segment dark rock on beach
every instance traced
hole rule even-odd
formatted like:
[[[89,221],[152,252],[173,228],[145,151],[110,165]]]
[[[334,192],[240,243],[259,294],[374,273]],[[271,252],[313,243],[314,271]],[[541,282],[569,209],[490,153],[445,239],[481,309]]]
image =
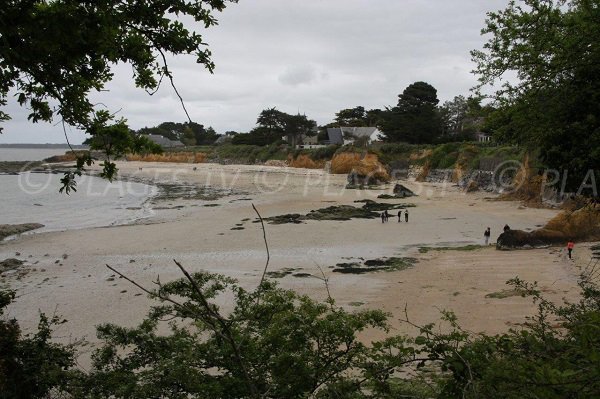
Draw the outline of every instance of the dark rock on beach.
[[[416,194],[402,184],[396,184],[394,187],[393,192],[396,196],[402,198],[415,196]]]
[[[568,239],[563,232],[545,229],[540,229],[529,232],[519,230],[508,230],[500,235],[497,240],[496,248],[500,250],[528,248],[537,248],[566,243]]]
[[[14,270],[23,265],[24,261],[14,258],[9,258],[2,261],[0,261],[0,273],[2,273],[10,270]]]
[[[4,224],[0,225],[0,241],[7,237],[12,235],[19,234],[44,227],[44,224],[34,223],[27,223],[23,224],[18,224],[14,225],[8,224]]]

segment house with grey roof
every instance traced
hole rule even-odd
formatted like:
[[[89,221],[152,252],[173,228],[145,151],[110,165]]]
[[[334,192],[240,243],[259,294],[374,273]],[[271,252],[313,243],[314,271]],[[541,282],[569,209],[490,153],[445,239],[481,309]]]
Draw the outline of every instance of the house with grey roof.
[[[148,137],[148,139],[164,148],[167,148],[182,147],[185,145],[179,141],[173,140],[171,140],[161,135],[150,134],[146,136]]]
[[[341,145],[350,144],[357,140],[357,139],[366,138],[368,144],[374,141],[380,140],[382,133],[375,127],[336,127],[334,128],[327,128],[327,133],[330,144],[334,144]]]

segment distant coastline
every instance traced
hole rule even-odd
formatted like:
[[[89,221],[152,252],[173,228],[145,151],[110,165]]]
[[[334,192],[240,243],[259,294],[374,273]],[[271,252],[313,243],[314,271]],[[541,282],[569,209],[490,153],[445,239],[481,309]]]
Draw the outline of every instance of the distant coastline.
[[[49,143],[43,144],[29,143],[1,144],[0,142],[0,148],[13,148],[22,149],[26,148],[39,149],[69,149],[69,146],[66,144],[53,144]],[[86,149],[90,147],[86,145],[70,145],[74,149]]]

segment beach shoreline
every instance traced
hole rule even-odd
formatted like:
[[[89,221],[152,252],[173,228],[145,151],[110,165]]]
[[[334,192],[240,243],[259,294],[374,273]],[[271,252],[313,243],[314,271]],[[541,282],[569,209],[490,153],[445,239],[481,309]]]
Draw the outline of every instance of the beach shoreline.
[[[327,296],[320,274],[325,273],[333,297],[337,303],[349,309],[377,308],[390,312],[393,331],[414,334],[414,330],[400,322],[406,307],[416,323],[439,321],[439,309],[453,309],[465,327],[471,331],[502,332],[523,322],[525,316],[533,314],[535,307],[528,298],[512,297],[497,299],[485,296],[506,289],[505,281],[518,275],[524,280],[537,281],[545,288],[550,299],[577,298],[577,262],[585,261],[585,250],[576,251],[576,262],[567,262],[561,248],[534,249],[527,251],[497,251],[492,247],[466,251],[418,251],[423,247],[457,247],[483,244],[483,231],[490,225],[493,238],[497,237],[505,223],[516,229],[532,230],[554,217],[557,210],[526,208],[515,202],[493,201],[489,193],[465,193],[451,185],[404,181],[400,182],[420,195],[402,200],[379,200],[378,195],[391,192],[393,183],[376,190],[346,190],[346,175],[332,175],[320,170],[247,165],[187,164],[165,164],[141,162],[118,162],[122,179],[146,179],[156,184],[171,184],[197,188],[194,195],[165,197],[151,206],[160,210],[147,220],[124,225],[31,234],[0,243],[0,259],[17,256],[26,262],[27,274],[21,277],[5,276],[3,284],[17,290],[17,299],[9,308],[8,317],[17,317],[25,332],[31,332],[37,324],[39,310],[52,315],[55,311],[68,320],[56,333],[65,341],[83,338],[92,342],[81,352],[85,358],[96,344],[95,325],[107,322],[130,326],[140,322],[153,302],[136,288],[107,269],[106,263],[145,286],[151,287],[159,274],[162,283],[182,276],[172,259],[180,261],[191,272],[203,270],[235,277],[244,288],[251,289],[259,283],[266,258],[261,226],[251,205],[255,205],[263,218],[291,213],[307,214],[315,210],[336,205],[360,206],[354,201],[368,199],[384,203],[414,203],[408,223],[391,218],[385,225],[379,219],[309,220],[299,224],[265,225],[271,255],[269,271],[281,272],[276,280],[280,285],[321,300]],[[333,273],[336,264],[391,257],[415,257],[419,262],[405,270],[360,274]],[[213,190],[206,197],[202,187]]]

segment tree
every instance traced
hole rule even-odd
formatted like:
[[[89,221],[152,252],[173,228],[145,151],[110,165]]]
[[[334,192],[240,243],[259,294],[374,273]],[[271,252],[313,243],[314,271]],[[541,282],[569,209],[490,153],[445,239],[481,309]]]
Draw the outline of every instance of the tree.
[[[337,126],[344,127],[356,127],[365,126],[366,114],[364,107],[358,106],[350,109],[344,109],[335,114],[335,118],[334,121]]]
[[[210,125],[201,135],[196,135],[197,144],[200,145],[212,145],[218,139],[219,135]]]
[[[289,145],[295,147],[303,135],[313,135],[313,130],[316,126],[316,122],[307,118],[306,115],[291,115],[273,108],[262,110],[257,120],[258,128],[250,132],[261,142],[268,142],[267,144],[274,142],[283,136],[287,136]],[[250,140],[250,137],[243,138],[238,136],[237,140]]]
[[[272,108],[263,110],[259,115],[256,122],[258,126],[264,128],[268,131],[272,133],[278,133],[282,134],[285,128],[285,119],[287,114],[278,110],[274,107]]]
[[[52,393],[53,397],[137,399],[152,397],[185,398],[389,398],[479,398],[502,399],[538,398],[596,398],[600,387],[600,292],[593,267],[580,277],[581,298],[577,303],[554,304],[543,297],[537,285],[514,279],[509,282],[515,291],[533,298],[539,311],[524,324],[522,328],[493,336],[471,333],[461,328],[455,315],[448,311],[442,311],[443,328],[433,323],[421,326],[413,324],[406,313],[403,321],[420,331],[417,337],[392,336],[380,341],[365,343],[357,337],[367,329],[389,333],[388,315],[380,310],[363,310],[350,313],[337,305],[331,297],[321,302],[282,288],[267,279],[261,281],[256,289],[248,291],[231,278],[205,272],[191,274],[176,262],[184,275],[182,279],[166,283],[156,282],[157,287],[150,291],[116,270],[111,269],[158,301],[137,327],[123,327],[112,324],[99,325],[96,332],[103,343],[93,354],[93,367],[87,372],[74,371],[73,348],[50,343],[51,324],[61,322],[59,318],[48,319],[42,316],[38,333],[30,337],[22,337],[17,321],[0,319],[0,398],[43,398]],[[234,308],[227,312],[221,310],[215,300],[230,297]],[[0,312],[14,297],[14,293],[0,292]]]
[[[469,112],[469,107],[467,100],[464,96],[456,96],[453,100],[445,102],[440,108],[440,116],[442,120],[443,130],[443,135],[459,135],[463,130],[465,121]]]
[[[224,10],[226,2],[235,0],[166,1],[156,0],[137,2],[116,0],[98,1],[71,1],[18,0],[2,2],[0,13],[0,106],[6,105],[9,93],[14,90],[19,103],[31,111],[28,117],[32,122],[49,121],[58,116],[62,122],[82,129],[92,136],[98,120],[97,106],[88,99],[90,92],[102,90],[112,78],[111,66],[120,62],[129,63],[132,67],[136,85],[151,94],[155,93],[165,77],[175,89],[172,72],[168,67],[165,54],[190,54],[196,57],[197,62],[212,72],[214,65],[201,35],[185,28],[181,21],[182,17],[190,17],[207,28],[217,24],[213,13]],[[0,110],[0,121],[11,117],[5,112]],[[90,158],[78,163],[78,167],[85,166]]]
[[[380,128],[384,134],[385,140],[389,142],[400,142],[400,141],[419,144],[432,143],[441,133],[441,122],[436,107],[439,101],[437,97],[437,90],[429,84],[424,82],[417,82],[408,86],[399,97],[397,106],[389,109],[381,115]]]
[[[313,136],[318,132],[314,131],[317,125],[314,120],[309,120],[306,115],[290,115],[286,114],[285,117],[284,133],[288,139],[288,143],[294,148],[298,145],[300,141],[303,136]]]
[[[600,40],[600,9],[596,1],[588,0],[559,1],[545,0],[525,0],[518,2],[511,2],[505,10],[489,13],[483,33],[491,36],[483,49],[471,52],[477,65],[476,72],[479,77],[479,90],[491,84],[496,90],[493,98],[499,103],[498,115],[493,116],[496,137],[507,142],[520,143],[538,151],[542,160],[548,167],[568,174],[567,187],[576,191],[591,170],[597,169],[600,164],[600,77],[600,49],[597,44]],[[516,74],[517,80],[504,79],[507,74]],[[501,81],[502,85],[498,87],[493,86]]]
[[[243,134],[238,134],[233,137],[231,142],[234,144],[240,144],[251,145],[264,146],[272,144],[282,139],[282,134],[271,130],[265,127],[259,126],[250,131],[249,133]]]
[[[253,291],[244,290],[233,279],[203,272],[190,274],[181,267],[186,278],[161,285],[156,291],[148,291],[152,297],[160,299],[162,303],[151,310],[148,317],[138,327],[126,328],[108,324],[98,327],[99,336],[105,344],[94,354],[93,369],[84,388],[91,397],[143,398],[152,397],[186,398],[195,397],[236,398],[363,397],[361,393],[366,390],[380,398],[395,382],[391,377],[393,371],[420,360],[419,354],[404,348],[404,338],[393,338],[365,346],[356,335],[368,328],[380,330],[387,328],[386,314],[378,310],[367,310],[350,313],[335,305],[334,301],[318,302],[289,290],[282,289],[270,281],[264,281]],[[214,298],[223,294],[231,295],[234,300],[234,309],[225,316],[214,302]],[[158,333],[159,321],[166,318],[178,320],[170,324],[170,333]]]
[[[99,1],[5,1],[0,9],[0,33],[3,44],[0,48],[0,99],[5,102],[10,90],[15,90],[19,103],[32,109],[28,119],[35,121],[50,121],[55,114],[70,125],[86,128],[92,123],[94,107],[87,95],[92,91],[101,90],[112,77],[111,66],[119,62],[131,63],[136,86],[151,92],[157,89],[163,76],[172,80],[172,75],[166,63],[165,53],[194,55],[199,63],[212,71],[214,65],[201,35],[196,32],[187,30],[180,21],[181,16],[189,16],[209,27],[215,25],[214,11],[223,11],[227,0],[167,1],[126,2],[117,0]],[[53,108],[51,101],[58,104]]]
[[[364,106],[359,106],[349,109],[344,109],[336,113],[334,121],[331,125],[331,127],[366,127],[377,126],[382,111],[379,109],[365,110]]]
[[[183,131],[181,138],[182,143],[187,146],[193,146],[197,144],[196,137],[193,130],[188,126],[186,126]]]

